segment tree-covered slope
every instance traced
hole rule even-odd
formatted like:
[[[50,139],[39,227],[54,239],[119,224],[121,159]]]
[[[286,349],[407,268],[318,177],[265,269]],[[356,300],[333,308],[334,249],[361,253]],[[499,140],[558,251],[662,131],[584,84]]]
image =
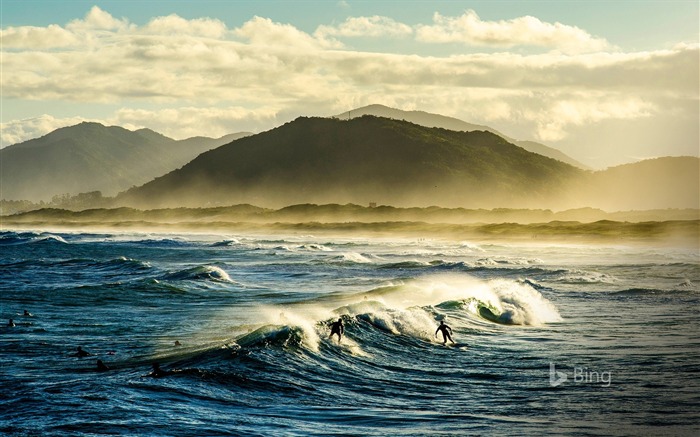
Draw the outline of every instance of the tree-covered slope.
[[[550,201],[565,194],[567,185],[582,176],[583,172],[567,164],[526,151],[487,131],[461,132],[421,126],[409,122],[370,116],[347,120],[303,117],[272,130],[238,140],[201,155],[184,167],[129,192],[119,201],[150,207],[160,206],[250,203],[262,206],[275,206],[299,203],[353,202],[363,204],[374,201],[394,205],[446,205],[523,206]]]
[[[0,149],[0,180],[1,188],[0,197],[9,200],[50,200],[53,196],[66,193],[73,194],[94,191],[102,191],[104,195],[112,195],[136,185],[140,185],[183,165],[202,152],[231,141],[230,136],[219,139],[199,138],[177,141],[147,129],[132,131],[116,126],[109,127],[96,123],[85,123],[58,129],[42,137]]]

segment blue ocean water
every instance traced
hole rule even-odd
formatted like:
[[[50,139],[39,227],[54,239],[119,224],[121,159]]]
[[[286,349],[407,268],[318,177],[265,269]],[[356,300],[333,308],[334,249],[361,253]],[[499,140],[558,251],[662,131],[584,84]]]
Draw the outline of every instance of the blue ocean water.
[[[8,232],[0,232],[0,391],[0,435],[159,435],[166,436],[265,435],[697,435],[700,431],[700,330],[697,318],[700,299],[700,254],[696,248],[596,245],[450,242],[430,239],[337,237],[302,235],[242,235]],[[434,334],[440,319],[452,327],[455,344],[446,346]],[[346,330],[342,342],[329,338],[329,324],[341,317]],[[155,361],[168,373],[161,377],[147,377]],[[73,357],[78,345],[92,355]],[[98,358],[110,369],[97,371]]]

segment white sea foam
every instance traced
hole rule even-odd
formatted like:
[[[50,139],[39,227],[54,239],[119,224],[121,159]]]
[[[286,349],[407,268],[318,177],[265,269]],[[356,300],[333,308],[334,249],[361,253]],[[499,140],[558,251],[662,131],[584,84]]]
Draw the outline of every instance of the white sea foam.
[[[361,254],[354,252],[348,252],[341,254],[340,259],[343,261],[351,262],[356,263],[372,263],[372,260]]]
[[[466,275],[440,274],[409,281],[402,286],[386,289],[376,290],[377,298],[392,308],[409,308],[415,306],[437,305],[444,302],[473,300],[480,302],[494,309],[511,323],[525,325],[539,325],[544,323],[560,321],[561,318],[555,306],[550,302],[538,291],[528,284],[506,279],[488,281],[484,282]],[[478,308],[474,307],[470,310],[475,313]]]

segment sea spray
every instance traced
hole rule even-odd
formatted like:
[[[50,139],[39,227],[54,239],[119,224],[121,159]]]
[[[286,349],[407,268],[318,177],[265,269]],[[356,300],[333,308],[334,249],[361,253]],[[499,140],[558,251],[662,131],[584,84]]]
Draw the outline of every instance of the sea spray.
[[[539,292],[527,283],[519,283],[511,280],[501,279],[488,281],[488,284],[498,297],[498,301],[501,311],[500,317],[512,324],[529,325],[541,325],[547,323],[557,322],[562,320],[557,308]]]
[[[529,285],[506,279],[483,281],[464,274],[435,274],[409,281],[399,286],[378,289],[366,294],[373,296],[392,307],[399,308],[408,308],[414,306],[432,306],[451,301],[475,301],[497,311],[507,323],[523,325],[540,325],[545,323],[561,321],[561,318],[555,306],[550,302],[538,291]],[[468,310],[478,314],[478,305],[471,305]]]

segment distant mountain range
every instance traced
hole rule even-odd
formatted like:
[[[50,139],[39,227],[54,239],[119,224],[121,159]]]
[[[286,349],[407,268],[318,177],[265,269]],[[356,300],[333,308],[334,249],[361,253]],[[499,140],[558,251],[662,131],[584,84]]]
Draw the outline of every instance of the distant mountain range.
[[[583,171],[562,162],[529,152],[490,132],[480,131],[466,132],[426,127],[404,121],[372,116],[364,116],[347,120],[328,118],[299,118],[275,129],[242,139],[203,154],[184,167],[128,192],[119,201],[127,205],[170,207],[177,205],[192,206],[207,202],[212,205],[242,203],[271,207],[302,203],[363,203],[376,202],[400,206],[440,204],[450,206],[471,204],[520,207],[561,197],[569,184],[583,176]]]
[[[182,166],[201,153],[250,134],[239,133],[217,138],[196,137],[177,141],[148,129],[132,131],[116,126],[108,127],[97,123],[85,122],[74,126],[58,129],[42,137],[0,149],[0,199],[15,200],[49,201],[54,196],[66,193],[73,194],[92,191],[101,191],[106,196],[112,196],[133,186],[140,185]]]
[[[613,211],[674,208],[700,208],[700,159],[693,157],[671,157],[654,159],[594,172],[582,169],[563,154],[538,143],[511,141],[489,128],[438,115],[415,111],[406,112],[373,104],[333,118],[301,118],[257,135],[241,133],[215,139],[200,137],[177,141],[147,129],[134,131],[90,122],[59,129],[45,136],[0,150],[0,199],[50,200],[56,194],[101,191],[106,196],[121,195],[100,203],[99,207],[128,206],[141,208],[218,206],[247,203],[272,209],[294,204],[374,203],[401,207],[430,206],[477,208],[548,208],[554,210],[589,207]],[[372,111],[388,116],[361,115]]]
[[[662,157],[614,167],[593,173],[587,182],[585,190],[578,195],[588,200],[588,204],[608,211],[641,210],[660,208],[700,208],[700,159],[696,157]]]
[[[505,135],[491,127],[469,123],[455,118],[421,111],[405,111],[377,104],[373,104],[346,112],[334,117],[346,120],[352,118],[360,117],[364,115],[370,115],[408,121],[422,126],[431,127],[439,127],[450,130],[459,131],[487,131],[495,134],[505,139],[509,142],[531,152],[558,160],[582,169],[589,169],[589,167],[570,157],[559,150],[533,141],[529,141],[517,140]]]
[[[523,149],[490,132],[477,130],[469,132],[426,127],[406,121],[365,115],[347,120],[336,118],[300,118],[272,130],[244,138],[202,154],[185,166],[144,185],[130,190],[117,199],[117,204],[145,208],[184,206],[209,206],[247,203],[265,207],[277,207],[293,204],[355,203],[366,204],[373,202],[398,206],[430,206],[496,208],[549,208],[558,210],[583,207],[598,207],[611,211],[649,208],[699,208],[698,181],[700,177],[700,159],[691,157],[662,158],[596,172],[591,172]]]

